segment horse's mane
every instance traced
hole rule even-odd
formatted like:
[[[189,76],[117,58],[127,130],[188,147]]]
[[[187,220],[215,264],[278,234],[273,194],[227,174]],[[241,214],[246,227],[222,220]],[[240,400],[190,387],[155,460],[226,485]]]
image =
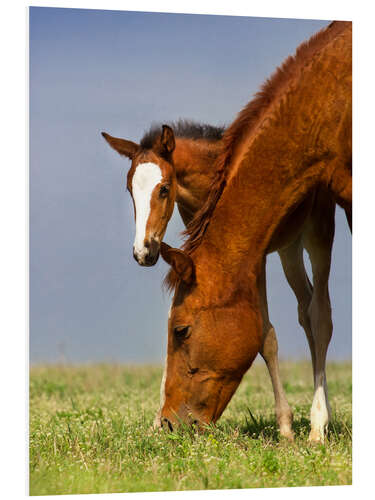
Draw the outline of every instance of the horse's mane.
[[[172,128],[176,137],[191,139],[193,140],[204,139],[212,141],[217,141],[222,139],[225,128],[222,126],[214,126],[186,119],[179,119],[178,121],[170,122],[164,122]],[[140,142],[141,147],[145,149],[151,149],[156,141],[160,136],[160,132],[162,127],[162,123],[153,123],[148,131],[145,133]]]
[[[263,114],[275,100],[283,87],[295,77],[304,65],[318,52],[352,23],[336,21],[331,23],[304,42],[298,47],[294,56],[288,56],[279,68],[278,67],[271,77],[265,81],[261,88],[239,114],[235,120],[225,131],[222,138],[223,147],[215,163],[216,173],[210,188],[209,194],[204,204],[187,227],[184,233],[188,238],[181,248],[189,254],[198,247],[209,224],[216,206],[226,185],[229,165],[236,146],[243,137],[254,129]],[[177,276],[171,268],[164,281],[167,288],[171,290],[175,287],[178,281]]]

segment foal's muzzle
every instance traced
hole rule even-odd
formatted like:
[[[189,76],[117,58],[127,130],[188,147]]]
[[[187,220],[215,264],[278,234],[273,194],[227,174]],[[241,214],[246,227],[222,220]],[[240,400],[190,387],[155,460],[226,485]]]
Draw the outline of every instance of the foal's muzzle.
[[[144,246],[141,250],[137,250],[134,246],[133,253],[134,258],[138,263],[139,265],[143,266],[147,266],[147,267],[155,265],[159,257],[160,247],[160,243],[153,238],[144,242]]]

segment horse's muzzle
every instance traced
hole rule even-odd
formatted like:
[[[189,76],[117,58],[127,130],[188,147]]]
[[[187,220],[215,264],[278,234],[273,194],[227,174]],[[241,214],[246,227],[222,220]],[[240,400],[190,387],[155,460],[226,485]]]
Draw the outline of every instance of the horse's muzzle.
[[[179,416],[174,411],[174,417],[170,416],[168,411],[165,415],[160,410],[155,418],[154,423],[154,427],[172,432],[181,426],[185,428],[193,426],[196,428],[194,429],[201,431],[204,427],[204,423],[198,419],[194,417],[191,413],[187,411],[182,411]]]
[[[161,418],[161,427],[166,430],[173,432],[173,426],[171,422],[166,418]]]
[[[133,255],[135,259],[139,265],[149,267],[155,265],[159,257],[160,249],[160,244],[155,239],[151,238],[152,239],[144,241],[144,247],[140,251],[133,248]]]

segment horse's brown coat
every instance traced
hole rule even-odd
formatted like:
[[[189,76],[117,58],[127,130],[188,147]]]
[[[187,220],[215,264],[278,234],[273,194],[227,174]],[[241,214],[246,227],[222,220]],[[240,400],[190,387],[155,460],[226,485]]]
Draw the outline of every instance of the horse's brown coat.
[[[277,141],[267,154],[262,143],[262,155],[268,155],[268,162],[278,148],[281,152],[285,143],[289,155],[279,167],[287,168],[287,162],[291,163],[292,169],[296,161],[292,152],[297,151],[303,163],[315,163],[319,159],[340,152],[348,171],[341,170],[337,179],[330,181],[344,184],[337,187],[333,185],[332,189],[341,204],[349,206],[350,202],[344,192],[346,186],[349,181],[346,176],[351,170],[351,23],[333,22],[327,28],[319,32],[298,48],[294,57],[289,56],[271,78],[264,83],[261,90],[256,96],[239,114],[237,118],[224,134],[222,152],[216,164],[216,175],[208,197],[186,232],[189,238],[184,248],[188,251],[194,249],[199,243],[229,177],[236,174],[240,159],[242,160],[253,140],[263,136],[262,130],[266,129],[269,142]],[[322,140],[324,118],[317,119],[319,113],[324,113],[334,99],[335,105],[335,116],[327,116],[330,128],[337,130],[336,143],[330,145]],[[341,62],[333,60],[344,56],[347,67],[344,75],[335,75],[335,67]],[[260,172],[260,183],[268,183],[269,179]],[[340,84],[342,95],[335,95],[336,84]],[[272,120],[276,126],[272,128],[272,139],[269,134],[269,125]],[[325,87],[326,94],[320,93],[321,87]],[[298,111],[299,105],[305,108],[303,112]],[[300,91],[294,91],[297,84]],[[308,80],[313,75],[314,81]],[[331,50],[328,54],[327,45]],[[328,97],[331,102],[325,102]],[[340,109],[341,104],[345,109]]]
[[[150,219],[147,225],[149,235],[163,235],[171,213],[171,207],[176,199],[181,216],[187,226],[198,211],[198,216],[189,227],[190,238],[187,245],[193,250],[199,244],[208,225],[216,203],[226,184],[231,182],[238,168],[234,161],[246,152],[248,134],[251,141],[259,129],[262,119],[274,110],[274,106],[283,91],[301,73],[301,67],[309,65],[308,58],[317,54],[328,40],[332,40],[344,27],[343,23],[333,23],[330,28],[317,35],[298,49],[295,58],[289,58],[270,81],[266,82],[261,93],[240,113],[239,117],[226,132],[223,139],[223,129],[184,121],[170,124],[175,132],[175,149],[168,159],[161,145],[163,136],[169,129],[164,127],[161,135],[159,126],[153,126],[141,141],[140,145],[103,134],[113,148],[133,160],[128,176],[128,185],[131,189],[132,176],[139,162],[155,162],[163,173],[163,183],[178,185],[170,190],[168,198],[160,200],[156,192],[151,201]],[[334,231],[334,207],[330,190],[336,195],[347,191],[351,180],[351,126],[350,113],[346,113],[337,142],[343,153],[342,157],[348,158],[347,169],[331,177],[336,183],[336,189],[320,183],[302,202],[290,207],[287,215],[275,230],[266,251],[278,250],[286,276],[298,300],[299,320],[307,335],[312,356],[315,387],[326,386],[324,368],[322,377],[321,361],[325,356],[332,328],[328,289],[331,250]],[[280,379],[277,360],[277,343],[274,330],[269,320],[265,290],[265,262],[263,258],[258,284],[263,322],[263,335],[261,353],[267,364],[271,377],[276,399],[276,413],[282,434],[291,438],[291,412],[286,400]],[[181,270],[185,281],[190,281],[196,269],[189,270],[191,259],[186,263],[181,251],[166,250],[164,246],[164,255],[167,261]],[[302,253],[303,246],[309,253],[313,271],[314,289],[310,284],[304,268]],[[317,411],[314,419],[312,411],[312,425],[316,427],[312,439],[321,439],[322,419]],[[351,206],[340,198],[345,208],[350,221]],[[170,285],[175,286],[179,275],[172,272]],[[253,188],[259,187],[259,178],[255,177]],[[325,387],[325,401],[322,406],[329,406]],[[219,156],[219,161],[212,167]],[[245,168],[252,168],[251,163]]]
[[[298,50],[295,58],[289,58],[264,87],[260,96],[243,111],[224,135],[225,146],[216,163],[217,171],[208,200],[188,229],[189,238],[184,248],[193,262],[196,280],[193,285],[185,283],[175,267],[170,277],[176,289],[169,322],[168,345],[168,365],[165,387],[165,401],[160,417],[174,424],[180,418],[186,421],[193,419],[203,422],[217,421],[241,379],[262,346],[262,323],[259,292],[265,253],[271,249],[280,247],[280,236],[286,237],[291,214],[298,212],[303,204],[315,203],[308,199],[316,192],[327,190],[349,212],[351,204],[351,23],[336,22],[315,36]],[[329,339],[316,339],[313,355],[316,393],[313,404],[312,417],[321,405],[319,391],[325,389],[324,365]],[[312,422],[312,441],[322,438],[322,424]],[[189,336],[184,340],[174,334],[176,327],[189,326]],[[324,266],[327,261],[322,258],[316,260]],[[319,306],[312,301],[311,312]]]

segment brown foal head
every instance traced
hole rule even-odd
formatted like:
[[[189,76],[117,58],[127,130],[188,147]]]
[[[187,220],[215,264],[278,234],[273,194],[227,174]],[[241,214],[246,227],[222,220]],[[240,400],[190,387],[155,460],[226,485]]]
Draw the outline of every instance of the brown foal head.
[[[128,140],[113,137],[103,131],[102,134],[111,147],[120,154],[130,159],[132,163],[127,176],[127,187],[133,199],[136,227],[136,232],[133,250],[134,257],[141,266],[152,266],[158,261],[160,246],[169,220],[172,215],[176,196],[177,185],[172,156],[175,146],[175,140],[173,131],[168,125],[163,125],[160,135],[153,141],[152,147],[144,147]]]
[[[161,254],[165,261],[170,264],[179,278],[169,316],[167,358],[164,379],[164,385],[161,390],[161,411],[158,417],[160,426],[172,429],[181,422],[188,424],[195,423],[199,426],[217,421],[227,405],[245,373],[261,348],[261,319],[252,299],[251,283],[242,279],[233,286],[224,286],[227,292],[222,293],[223,288],[219,282],[220,275],[209,278],[205,263],[200,262],[199,274],[191,257],[186,253],[162,243]]]

